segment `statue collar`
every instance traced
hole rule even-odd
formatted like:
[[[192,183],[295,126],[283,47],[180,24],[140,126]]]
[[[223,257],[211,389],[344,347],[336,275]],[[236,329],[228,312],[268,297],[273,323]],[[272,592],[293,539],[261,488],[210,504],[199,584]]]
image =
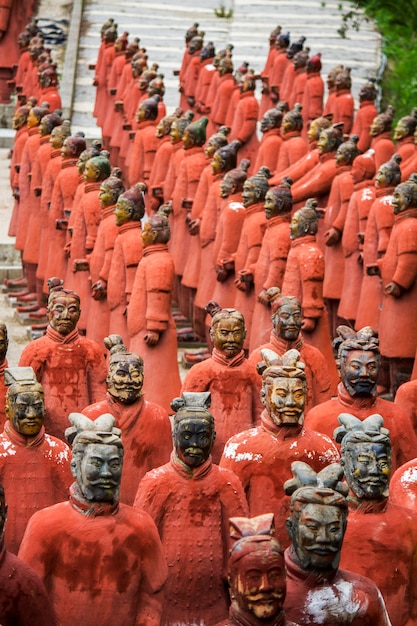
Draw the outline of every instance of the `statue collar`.
[[[170,462],[175,471],[184,478],[188,480],[199,480],[204,478],[208,475],[212,468],[212,460],[211,455],[203,464],[196,468],[192,468],[188,466],[179,459],[174,450],[171,454]]]
[[[46,331],[46,336],[52,340],[57,343],[68,344],[74,341],[79,338],[79,332],[77,327],[67,335],[63,335],[54,329],[48,324]]]
[[[84,189],[84,193],[91,193],[89,192],[100,190],[100,189],[102,182],[103,181],[98,181],[100,182],[86,182]]]
[[[80,513],[88,517],[110,516],[116,514],[119,508],[119,501],[117,500],[110,502],[99,502],[86,500],[82,494],[76,482],[71,485],[69,498],[72,507]]]
[[[388,195],[392,195],[394,191],[394,187],[385,187],[383,188],[375,188],[375,197],[378,198],[383,197]]]
[[[273,421],[265,409],[261,412],[261,427],[267,432],[276,438],[284,440],[287,439],[294,439],[298,437],[302,430],[302,425],[294,426],[277,426]]]
[[[122,403],[115,398],[107,391],[106,398],[110,408],[110,412],[116,419],[118,429],[119,427],[125,435],[131,428],[135,426],[140,418],[141,413],[144,406],[144,399],[143,395],[133,403],[129,404]]]
[[[229,616],[231,623],[237,626],[259,626],[260,622],[254,615],[242,611],[235,601],[232,602],[229,612]],[[262,620],[262,626],[285,626],[286,622],[283,610],[279,615],[275,617],[271,620]]]
[[[224,353],[219,350],[215,347],[213,347],[211,358],[217,363],[224,365],[228,367],[236,367],[242,364],[245,360],[245,354],[242,349],[237,355],[232,358],[227,358]]]
[[[360,499],[355,496],[351,491],[347,498],[349,509],[362,514],[375,514],[384,512],[387,507],[388,503],[388,497],[385,497],[379,500],[372,500]]]
[[[146,246],[143,250],[143,256],[145,257],[158,252],[167,252],[168,250],[168,245],[163,243],[156,243]]]
[[[293,130],[295,131],[292,131],[282,134],[282,139],[285,141],[289,140],[295,137],[300,137],[301,135],[301,131],[297,130]]]
[[[78,159],[69,158],[67,158],[63,160],[61,164],[61,169],[65,169],[69,167],[73,167],[76,166],[77,160]]]
[[[246,218],[250,215],[260,212],[264,212],[264,203],[263,201],[251,205],[244,210],[246,211],[245,218]]]
[[[122,224],[119,228],[119,234],[123,233],[126,231],[133,229],[138,229],[140,233],[141,229],[141,222],[136,220],[130,220]]]
[[[283,339],[276,335],[276,334],[273,330],[270,335],[270,342],[273,346],[276,352],[280,355],[284,354],[286,352],[291,349],[295,349],[299,351],[302,349],[304,341],[301,335],[294,341],[287,341]]]
[[[283,214],[277,215],[267,220],[266,228],[269,229],[281,224],[290,223],[291,221],[291,213],[286,213],[288,214]]]
[[[17,432],[10,421],[6,420],[4,427],[4,431],[12,443],[19,446],[27,448],[34,448],[40,446],[44,439],[45,435],[45,428],[42,426],[38,434],[33,437],[27,437]]]
[[[291,240],[291,246],[292,248],[297,247],[301,245],[316,242],[316,235],[304,235],[300,237],[298,237],[295,239]]]
[[[417,217],[417,208],[408,208],[408,209],[394,216],[394,223],[397,223],[403,221],[403,220],[412,218],[416,219]]]
[[[102,208],[101,211],[101,219],[107,218],[108,217],[114,214],[115,204],[113,204]]]
[[[337,390],[339,402],[345,406],[359,408],[361,409],[370,408],[375,404],[377,398],[376,394],[364,397],[362,396],[351,396],[347,390],[344,386],[342,382],[340,382]]]

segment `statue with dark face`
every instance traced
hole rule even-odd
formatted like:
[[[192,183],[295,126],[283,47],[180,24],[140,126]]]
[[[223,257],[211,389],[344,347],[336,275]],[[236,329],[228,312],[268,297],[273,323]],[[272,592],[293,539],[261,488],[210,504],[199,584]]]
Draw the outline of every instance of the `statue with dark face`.
[[[284,486],[286,494],[291,496],[290,515],[287,520],[287,527],[291,540],[291,546],[284,552],[288,575],[285,607],[288,617],[300,624],[315,623],[318,601],[320,605],[320,622],[329,626],[334,623],[360,625],[367,624],[390,625],[390,621],[380,593],[376,585],[371,580],[351,571],[339,569],[340,555],[347,524],[348,505],[346,500],[347,488],[341,481],[344,469],[338,464],[333,464],[316,474],[307,463],[296,461],[291,464],[293,478],[287,481]]]
[[[165,594],[164,612],[160,623],[167,624],[218,623],[227,618],[229,601],[223,576],[227,569],[227,551],[229,543],[228,518],[248,514],[246,499],[238,478],[231,471],[221,469],[212,462],[211,453],[215,438],[215,417],[208,409],[210,405],[210,392],[183,392],[182,397],[172,400],[173,418],[173,438],[174,450],[170,462],[148,473],[140,483],[135,502],[135,506],[148,512],[155,521],[161,535],[167,560],[171,564],[170,575],[164,590]]]

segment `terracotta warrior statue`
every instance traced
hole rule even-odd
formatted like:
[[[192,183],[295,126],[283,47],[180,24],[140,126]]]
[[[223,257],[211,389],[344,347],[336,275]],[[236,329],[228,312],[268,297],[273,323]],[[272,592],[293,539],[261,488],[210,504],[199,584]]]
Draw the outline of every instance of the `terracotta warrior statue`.
[[[95,419],[104,413],[110,413],[115,417],[117,426],[122,432],[125,453],[124,460],[124,470],[120,487],[120,500],[127,504],[133,504],[138,484],[147,471],[160,466],[168,461],[172,448],[171,426],[167,412],[160,405],[145,399],[143,391],[144,367],[143,359],[137,354],[128,351],[119,335],[110,335],[103,340],[109,352],[106,399],[86,407],[81,412],[91,419]]]
[[[229,618],[217,626],[259,626],[264,625],[297,626],[292,622],[286,620],[283,606],[286,592],[286,577],[284,557],[281,545],[275,537],[274,518],[273,514],[266,514],[251,518],[233,518],[229,520],[231,537],[234,541],[229,558],[229,568],[228,579],[230,588],[231,604],[229,611]]]
[[[348,504],[349,508],[349,518],[341,555],[341,566],[370,578],[376,583],[382,594],[393,626],[400,626],[411,622],[416,612],[415,579],[416,568],[415,551],[417,537],[413,515],[410,511],[389,501],[388,494],[392,462],[391,458],[392,454],[389,431],[383,427],[383,418],[375,413],[362,421],[350,414],[344,413],[338,416],[340,427],[335,430],[335,439],[341,443],[341,462],[349,488]]]
[[[211,391],[211,410],[216,419],[216,440],[213,447],[212,456],[215,463],[219,462],[226,442],[232,436],[255,425],[258,421],[258,397],[257,374],[254,366],[250,365],[245,357],[243,348],[246,332],[245,322],[242,314],[237,310],[230,308],[222,309],[217,303],[212,301],[208,304],[207,309],[212,317],[210,332],[210,337],[213,347],[210,358],[194,365],[187,374],[183,382],[182,391],[193,392]]]
[[[94,341],[84,337],[79,333],[77,325],[81,310],[78,293],[63,288],[60,279],[51,289],[48,301],[48,315],[49,323],[45,335],[28,344],[23,351],[19,362],[19,366],[30,366],[34,369],[37,379],[43,386],[45,394],[45,427],[47,432],[63,440],[69,412],[79,411],[88,404],[103,399],[105,395],[106,366],[102,350]]]
[[[72,425],[65,433],[72,446],[71,470],[75,480],[71,487],[69,500],[39,511],[31,517],[18,555],[37,572],[43,580],[62,626],[68,626],[85,622],[87,614],[90,626],[111,626],[115,619],[126,626],[141,624],[159,626],[161,616],[161,591],[167,576],[167,568],[160,539],[154,523],[146,513],[119,502],[119,491],[123,462],[123,445],[113,416],[105,413],[93,422],[80,413],[73,413],[68,417]]]
[[[395,151],[395,146],[391,138],[391,133],[395,109],[389,105],[386,110],[377,115],[373,120],[370,127],[371,143],[370,147],[375,151],[375,161],[377,172],[382,165],[391,159]]]
[[[342,483],[343,469],[339,464],[332,464],[317,474],[307,463],[297,461],[291,464],[293,478],[285,482],[285,492],[291,496],[291,504],[290,515],[287,520],[287,527],[291,540],[291,546],[284,552],[287,569],[287,592],[285,606],[287,617],[303,625],[318,623],[328,626],[335,624],[359,626],[390,626],[390,622],[385,605],[378,588],[373,581],[359,574],[339,568],[340,554],[347,523],[348,507],[346,497],[348,488]]]
[[[6,419],[5,410],[4,408],[5,404],[5,399],[7,390],[4,383],[4,374],[8,364],[6,357],[9,343],[8,336],[7,326],[4,322],[0,322],[0,428],[2,428]]]
[[[393,468],[397,467],[417,456],[417,442],[411,422],[410,416],[405,409],[377,396],[377,385],[381,362],[379,346],[379,341],[375,332],[371,327],[365,327],[357,332],[346,326],[339,326],[337,330],[338,337],[333,342],[334,348],[337,355],[337,364],[341,379],[337,391],[337,396],[313,408],[306,416],[306,425],[331,437],[338,424],[337,418],[340,413],[347,412],[351,413],[362,420],[375,413],[382,415],[385,425],[390,430],[393,449]]]
[[[220,465],[232,470],[239,477],[247,495],[251,515],[258,515],[268,512],[274,512],[277,528],[277,537],[284,546],[288,545],[288,538],[285,529],[285,518],[289,508],[289,502],[283,491],[283,485],[289,474],[289,463],[293,460],[307,459],[319,470],[330,463],[338,461],[339,456],[336,448],[331,439],[303,426],[306,391],[306,376],[299,352],[293,348],[281,356],[268,349],[261,351],[262,362],[257,367],[262,376],[261,400],[265,408],[261,415],[261,426],[244,431],[234,436],[227,442]]]
[[[36,380],[33,368],[8,368],[5,373],[7,385],[6,410],[7,420],[0,435],[0,480],[9,494],[8,503],[8,513],[9,525],[6,532],[6,547],[16,555],[27,524],[32,514],[36,511],[66,499],[71,480],[70,463],[70,450],[63,441],[46,433],[43,425],[45,418],[44,390]]]
[[[165,588],[165,598],[161,626],[172,626],[176,624],[216,624],[227,617],[229,601],[224,578],[227,569],[227,555],[229,544],[228,517],[247,515],[247,503],[238,478],[231,472],[212,463],[211,454],[215,438],[214,417],[208,410],[210,402],[210,392],[196,393],[184,392],[183,397],[173,400],[173,436],[174,450],[169,463],[148,473],[140,483],[135,502],[135,506],[148,512],[155,521],[161,537],[170,571]]]
[[[316,405],[330,399],[335,389],[333,389],[326,360],[320,350],[304,341],[301,331],[303,317],[300,301],[294,296],[283,296],[278,288],[272,287],[266,291],[270,301],[272,321],[272,329],[270,328],[269,342],[263,344],[252,351],[247,359],[255,367],[262,359],[261,350],[266,348],[275,352],[281,356],[290,349],[297,349],[300,353],[300,360],[304,363],[307,385],[305,409],[306,413]],[[258,387],[260,393],[262,385],[262,379],[258,376]]]
[[[44,585],[36,572],[19,558],[6,549],[4,541],[5,526],[8,515],[8,503],[6,503],[4,486],[0,484],[0,583],[1,587],[0,602],[0,618],[3,624],[16,624],[23,625],[36,624],[40,626],[50,626],[57,623],[47,592]]]
[[[364,83],[361,88],[359,94],[359,110],[356,112],[352,128],[352,133],[359,136],[358,148],[362,154],[370,148],[371,142],[370,126],[378,113],[375,104],[377,93],[375,82],[370,80]]]

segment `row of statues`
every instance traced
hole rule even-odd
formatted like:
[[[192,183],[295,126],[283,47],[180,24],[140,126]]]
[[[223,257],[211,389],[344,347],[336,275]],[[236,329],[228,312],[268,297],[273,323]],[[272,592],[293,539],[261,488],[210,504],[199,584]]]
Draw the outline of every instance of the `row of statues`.
[[[184,626],[328,624],[412,625],[416,615],[415,467],[417,454],[416,380],[401,385],[393,403],[379,394],[410,377],[416,348],[414,318],[416,174],[403,168],[415,160],[413,116],[397,124],[396,147],[389,137],[394,111],[373,115],[364,134],[343,135],[355,122],[347,68],[333,72],[332,110],[308,108],[301,82],[319,84],[320,56],[308,59],[302,40],[292,43],[278,26],[271,35],[260,106],[254,95],[257,76],[244,65],[234,74],[230,46],[215,59],[213,43],[205,45],[197,24],[189,31],[180,78],[181,107],[170,116],[163,110],[163,78],[147,68],[146,52],[119,35],[112,19],[102,27],[102,44],[95,68],[96,114],[104,139],[88,147],[83,136],[73,134],[54,103],[38,105],[39,93],[18,90],[27,100],[15,113],[16,136],[10,179],[16,202],[9,229],[22,253],[24,277],[6,284],[21,313],[43,324],[44,335],[26,345],[17,368],[7,366],[7,326],[0,325],[0,370],[5,410],[0,438],[0,514],[2,544],[0,622],[39,625],[99,624]],[[177,323],[189,319],[209,347],[180,380],[177,357]],[[366,84],[361,102],[371,106],[373,84]],[[256,130],[259,119],[264,138],[258,147]],[[360,309],[362,295],[371,295]]]

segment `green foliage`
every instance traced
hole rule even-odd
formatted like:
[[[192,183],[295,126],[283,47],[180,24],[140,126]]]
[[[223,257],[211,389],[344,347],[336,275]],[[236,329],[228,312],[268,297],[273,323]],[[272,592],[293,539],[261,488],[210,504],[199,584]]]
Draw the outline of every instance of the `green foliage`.
[[[227,11],[224,3],[220,3],[220,5],[219,9],[215,9],[214,11],[216,16],[220,18],[224,18],[228,19],[232,17],[233,17],[233,9],[228,10]]]
[[[409,114],[413,107],[417,106],[417,78],[416,74],[417,60],[417,0],[410,0],[404,4],[394,0],[357,0],[353,5],[349,4],[349,10],[345,11],[343,4],[339,5],[342,15],[342,23],[339,31],[340,37],[345,37],[349,29],[359,30],[362,22],[362,9],[369,18],[373,19],[383,37],[383,51],[387,58],[387,65],[382,83],[383,108],[390,104],[396,108],[396,119]]]

